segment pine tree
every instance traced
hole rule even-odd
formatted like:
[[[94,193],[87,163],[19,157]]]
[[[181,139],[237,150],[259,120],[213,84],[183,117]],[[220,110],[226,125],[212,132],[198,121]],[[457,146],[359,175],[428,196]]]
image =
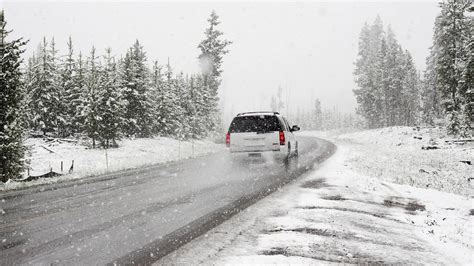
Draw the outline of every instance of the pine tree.
[[[365,24],[361,31],[359,45],[359,52],[354,73],[358,87],[354,91],[358,105],[358,113],[364,117],[370,129],[371,128],[399,125],[414,125],[418,120],[418,113],[420,103],[419,96],[419,84],[417,71],[408,52],[403,52],[401,46],[397,41],[393,32],[389,26],[384,33],[382,20],[378,16],[372,25]],[[344,115],[336,112],[339,122],[344,125]]]
[[[370,27],[366,22],[361,31],[359,39],[358,52],[358,57],[355,63],[356,67],[354,71],[355,81],[358,87],[353,90],[358,104],[357,111],[360,114],[369,122],[369,128],[374,128],[374,123],[371,118],[371,113],[373,102],[373,96],[370,92],[369,89],[372,83],[371,78],[369,74],[370,66],[373,61],[371,49],[371,40]]]
[[[38,59],[36,57],[34,53],[28,60],[26,68],[25,69],[23,77],[23,83],[25,95],[24,96],[24,103],[23,124],[24,128],[29,129],[33,128],[32,119],[33,121],[33,112],[31,109],[31,101],[32,103],[31,93],[35,85],[35,67],[38,63]]]
[[[392,126],[393,114],[390,103],[390,98],[393,97],[393,88],[391,82],[391,70],[388,62],[390,58],[389,47],[387,44],[387,40],[381,38],[380,43],[380,49],[376,50],[374,60],[369,71],[370,75],[372,78],[371,86],[369,87],[370,93],[373,97],[371,112],[371,117],[374,127]]]
[[[460,92],[463,97],[463,100],[461,108],[462,114],[462,126],[463,130],[462,134],[465,136],[474,136],[474,21],[473,17],[474,13],[474,4],[471,0],[471,5],[465,9],[472,14],[468,15],[466,26],[467,27],[465,40],[463,43],[463,69],[461,75],[460,88]]]
[[[53,49],[49,49],[45,37],[40,45],[38,58],[39,62],[34,68],[34,80],[30,94],[31,104],[30,109],[33,112],[32,117],[32,124],[34,129],[41,130],[45,133],[50,132],[57,135],[59,98],[59,91],[55,54],[56,52],[52,44]]]
[[[66,96],[66,100],[68,103],[68,113],[71,120],[70,130],[72,134],[83,133],[84,117],[82,111],[84,110],[86,103],[87,90],[86,85],[87,65],[82,56],[82,53],[79,53],[78,58],[74,67],[72,79],[72,89],[68,92]]]
[[[317,130],[322,130],[322,108],[321,103],[319,99],[316,99],[314,102],[313,118],[314,124],[314,129]]]
[[[152,106],[150,103],[149,80],[148,69],[146,65],[146,55],[142,47],[137,40],[133,46],[127,53],[123,61],[122,80],[123,95],[126,102],[124,128],[126,134],[130,136],[146,137],[151,136],[153,127]]]
[[[471,1],[467,0],[450,0],[440,3],[441,13],[439,16],[438,33],[435,37],[434,42],[437,48],[437,53],[435,67],[438,79],[437,79],[443,100],[442,104],[448,117],[447,133],[456,135],[461,133],[462,107],[465,101],[465,91],[461,83],[463,70],[466,64],[466,57],[465,44],[468,42],[472,34],[472,29],[469,17],[466,16],[467,10],[471,5]]]
[[[152,106],[152,113],[154,122],[153,124],[152,133],[155,135],[164,135],[166,125],[165,121],[166,111],[164,103],[164,80],[162,72],[162,66],[159,65],[157,61],[154,61],[153,66],[150,77],[151,81],[150,90],[150,98],[153,103]]]
[[[210,26],[205,31],[205,38],[197,47],[202,51],[199,56],[199,60],[204,81],[204,87],[208,90],[207,95],[209,106],[209,112],[207,116],[209,119],[209,127],[211,130],[216,130],[222,126],[220,120],[220,115],[218,111],[218,104],[219,100],[218,95],[218,89],[221,83],[223,56],[228,53],[227,46],[231,44],[231,42],[222,38],[223,33],[216,28],[220,24],[218,15],[213,10],[208,20]]]
[[[383,113],[385,102],[383,98],[384,94],[382,88],[383,74],[381,61],[384,55],[382,53],[382,46],[384,38],[383,23],[378,15],[372,26],[365,24],[360,34],[358,58],[356,61],[356,68],[354,72],[358,88],[353,90],[359,105],[358,112],[367,119],[369,128],[381,127],[384,124]]]
[[[179,99],[180,95],[176,94],[177,80],[173,76],[173,71],[169,62],[168,62],[165,68],[165,82],[163,88],[163,99],[162,104],[165,111],[163,114],[165,126],[164,130],[164,134],[168,136],[178,136],[180,129],[183,126],[180,120],[182,113],[181,107],[179,103]]]
[[[206,132],[206,128],[203,125],[206,119],[207,118],[203,116],[206,103],[203,101],[203,97],[202,92],[204,87],[200,76],[193,75],[187,80],[188,86],[188,102],[186,108],[187,116],[189,116],[189,120],[190,136],[193,139],[204,137]]]
[[[277,93],[277,111],[282,112],[283,112],[283,111],[285,107],[285,105],[283,99],[283,88],[281,87],[279,87]]]
[[[272,94],[271,99],[270,105],[271,111],[276,112],[278,109],[277,100],[274,94],[273,96]]]
[[[52,37],[50,48],[51,53],[52,77],[53,94],[54,96],[52,103],[54,105],[52,108],[56,117],[54,122],[55,126],[55,136],[63,137],[67,135],[66,128],[66,104],[68,104],[64,102],[64,88],[62,87],[62,83],[60,69],[60,65],[58,55],[59,52],[56,48],[56,43]]]
[[[22,114],[23,96],[20,65],[22,61],[21,56],[24,50],[22,48],[26,43],[22,38],[10,41],[6,39],[9,32],[5,28],[6,24],[3,11],[0,11],[0,87],[1,91],[0,96],[0,180],[3,182],[20,177],[24,167],[24,156],[25,148],[23,145],[23,129],[21,120]]]
[[[470,40],[467,44],[466,50],[468,54],[465,68],[462,74],[462,85],[465,92],[465,102],[463,108],[464,125],[465,129],[465,135],[474,135],[474,38],[470,38]],[[473,22],[471,19],[471,28],[474,28]],[[471,8],[474,10],[474,7]]]
[[[422,85],[422,91],[421,95],[422,99],[422,121],[427,124],[432,125],[443,116],[443,113],[441,103],[441,95],[439,86],[438,81],[438,74],[436,68],[437,57],[439,53],[437,44],[435,42],[430,48],[430,53],[426,60],[426,69],[424,73],[424,77]],[[434,30],[433,39],[436,39],[439,34],[439,29],[440,17],[438,16],[435,21],[435,25]]]
[[[100,66],[97,61],[94,47],[92,47],[90,55],[88,59],[88,65],[85,80],[85,86],[86,90],[84,100],[84,105],[82,108],[81,115],[84,119],[83,130],[92,141],[92,147],[95,148],[96,147],[96,143],[99,138],[99,124],[102,119],[99,112],[100,98],[99,89],[100,75],[99,77],[100,70]]]
[[[176,135],[179,139],[187,139],[191,138],[191,126],[193,113],[194,109],[191,101],[190,88],[188,83],[183,73],[181,71],[176,77],[176,81],[174,90],[174,94],[180,96],[176,98],[177,102],[176,103],[178,112],[176,117],[181,125],[177,130]]]
[[[384,69],[387,81],[384,85],[386,92],[385,99],[387,108],[385,112],[386,114],[386,126],[405,125],[405,115],[403,103],[408,101],[410,97],[416,97],[415,95],[411,95],[403,91],[403,81],[406,75],[405,56],[400,45],[397,41],[393,32],[389,26],[386,36],[387,48],[386,58],[382,60],[386,62]]]
[[[208,91],[204,84],[204,79],[202,75],[195,75],[193,79],[193,86],[192,84],[193,92],[193,102],[196,110],[193,130],[196,132],[195,135],[198,139],[199,138],[205,137],[209,130],[207,123],[208,119],[206,115],[208,112],[208,108],[207,95]]]
[[[409,52],[405,50],[404,76],[402,81],[401,108],[401,114],[398,116],[402,119],[400,122],[401,125],[411,126],[417,124],[419,121],[420,95],[419,88],[419,76],[415,67],[411,56]]]
[[[108,148],[111,146],[116,146],[116,141],[120,138],[122,122],[123,108],[124,102],[123,104],[120,88],[119,77],[115,61],[111,54],[111,48],[106,49],[105,64],[104,68],[100,70],[100,75],[98,87],[98,99],[99,103],[97,109],[98,117],[100,117],[98,124],[98,136],[102,143],[103,147]]]
[[[62,64],[60,74],[61,72],[61,86],[62,90],[60,110],[62,116],[64,120],[63,123],[64,128],[63,129],[62,136],[67,136],[71,135],[74,131],[73,126],[73,120],[76,115],[72,103],[76,97],[80,97],[75,95],[75,88],[74,79],[76,67],[76,63],[73,57],[73,46],[71,37],[69,37],[67,45],[68,47],[68,52]]]

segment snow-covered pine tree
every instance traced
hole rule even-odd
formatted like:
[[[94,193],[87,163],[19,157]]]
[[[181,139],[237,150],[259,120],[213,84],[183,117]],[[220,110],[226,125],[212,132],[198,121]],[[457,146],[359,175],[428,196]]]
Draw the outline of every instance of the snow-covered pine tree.
[[[202,75],[195,75],[193,79],[193,84],[192,86],[193,90],[193,94],[192,98],[193,98],[195,109],[196,109],[194,125],[193,129],[196,133],[195,134],[197,138],[201,138],[206,136],[210,129],[207,126],[208,121],[208,117],[205,115],[209,113],[208,107],[209,107],[207,100],[208,98],[208,92],[207,88],[204,84],[204,79]]]
[[[389,47],[386,40],[383,37],[380,41],[380,49],[376,53],[369,72],[372,79],[372,84],[370,87],[371,94],[373,98],[371,118],[375,127],[381,127],[390,125],[390,118],[391,110],[388,99],[391,97],[392,92],[390,84],[391,79],[390,78],[391,70],[388,63],[390,58]]]
[[[322,108],[321,103],[319,99],[315,99],[314,104],[313,115],[313,119],[314,129],[317,130],[322,130]]]
[[[462,74],[462,85],[465,92],[465,102],[462,110],[464,115],[464,121],[465,135],[474,135],[474,39],[471,34],[469,41],[466,46],[467,46],[466,50],[467,54],[466,64],[464,70]],[[474,32],[474,22],[472,19],[470,25],[471,29],[471,33]],[[470,12],[474,12],[474,7],[472,7]]]
[[[92,147],[95,148],[96,147],[96,143],[99,138],[99,124],[102,118],[100,117],[99,110],[100,100],[99,96],[100,68],[95,52],[95,47],[92,47],[88,61],[85,78],[85,84],[84,104],[82,107],[81,115],[84,119],[83,130],[88,137],[92,139]]]
[[[176,77],[176,81],[174,90],[174,94],[180,96],[176,97],[178,109],[177,118],[181,125],[175,135],[180,139],[188,139],[192,137],[191,134],[192,132],[191,127],[193,112],[194,111],[193,104],[191,98],[190,92],[190,88],[186,78],[183,72],[180,72]]]
[[[218,89],[221,83],[223,56],[228,53],[227,46],[231,44],[231,42],[222,38],[223,33],[216,28],[220,23],[219,18],[215,11],[212,12],[208,20],[210,26],[205,31],[205,38],[197,47],[202,51],[199,56],[199,60],[204,81],[204,86],[208,91],[208,98],[209,112],[207,115],[209,122],[209,128],[211,131],[215,131],[222,126],[218,109],[218,104],[219,100],[218,95]]]
[[[422,115],[422,122],[427,124],[432,125],[443,116],[443,112],[441,104],[441,91],[439,87],[438,80],[438,74],[436,68],[437,57],[439,53],[437,44],[433,42],[433,44],[430,48],[430,53],[426,60],[426,67],[422,83],[421,101]],[[438,16],[435,21],[433,40],[437,39],[439,32],[440,15]]]
[[[283,112],[285,107],[284,101],[283,98],[283,88],[280,86],[279,85],[277,92],[277,111],[279,112]]]
[[[22,38],[11,40],[7,39],[9,31],[6,30],[6,22],[4,18],[4,12],[0,10],[0,91],[1,89],[0,98],[0,181],[4,182],[20,177],[24,167],[24,156],[25,148],[23,144],[23,133],[24,129],[21,122],[22,114],[23,97],[24,95],[21,82],[21,74],[20,66],[22,61],[21,56],[24,50],[22,48],[26,43]]]
[[[406,100],[405,97],[412,97],[407,94],[403,94],[402,84],[405,74],[404,55],[401,46],[396,39],[395,35],[389,26],[386,33],[387,52],[385,60],[384,58],[385,64],[384,68],[386,79],[384,86],[386,92],[385,99],[387,109],[386,110],[386,126],[402,125],[404,120],[404,113],[402,105],[402,102]]]
[[[64,136],[68,136],[74,133],[73,124],[73,120],[76,115],[72,108],[71,104],[77,96],[75,94],[75,88],[74,79],[76,67],[76,64],[73,53],[73,48],[72,39],[70,36],[67,43],[68,52],[63,61],[60,69],[62,94],[60,99],[61,107],[60,111],[63,119],[64,130],[61,135]]]
[[[461,106],[462,118],[462,136],[474,136],[474,2],[471,1],[469,6],[464,11],[472,14],[465,14],[467,18],[466,27],[467,27],[465,40],[463,44],[463,48],[462,61],[463,61],[460,85],[460,93],[463,97],[463,101]]]
[[[466,61],[466,56],[465,45],[472,34],[471,18],[466,15],[468,8],[472,5],[472,1],[468,0],[449,0],[440,3],[441,11],[439,18],[439,24],[436,24],[439,35],[435,35],[434,44],[438,48],[435,65],[438,79],[437,79],[443,100],[442,104],[448,119],[447,124],[447,133],[456,135],[461,133],[462,125],[462,107],[465,100],[465,95],[463,95],[463,89],[461,85],[462,75]]]
[[[188,106],[186,108],[186,112],[190,117],[189,121],[190,137],[194,139],[200,138],[205,135],[206,129],[203,125],[205,118],[203,115],[203,110],[206,104],[203,100],[202,93],[201,89],[203,88],[202,84],[202,80],[199,76],[193,75],[187,80],[188,94],[189,98],[188,102]]]
[[[31,109],[31,93],[32,89],[35,85],[35,66],[39,63],[34,52],[33,55],[27,60],[27,64],[22,77],[23,79],[23,83],[25,95],[24,96],[24,110],[23,117],[24,128],[29,129],[33,127],[32,122],[33,117],[33,113]]]
[[[162,114],[164,126],[163,131],[164,135],[169,136],[176,136],[178,131],[181,126],[179,119],[180,111],[180,107],[178,103],[178,99],[176,99],[180,96],[175,94],[176,80],[173,76],[173,71],[169,62],[169,60],[165,68],[164,77],[164,81],[162,89],[162,101],[161,103],[163,111]]]
[[[164,101],[164,80],[162,72],[162,66],[158,64],[158,61],[154,61],[152,69],[150,78],[151,82],[150,89],[150,99],[152,102],[152,114],[154,122],[153,124],[152,133],[154,135],[163,135],[165,130],[164,129],[166,126],[165,121],[165,115],[166,111],[163,103]]]
[[[82,112],[85,108],[87,95],[86,81],[87,69],[87,62],[83,58],[82,53],[80,52],[77,59],[74,69],[72,79],[73,77],[73,85],[71,91],[67,93],[66,100],[68,103],[68,113],[71,120],[70,127],[71,134],[82,133],[84,129],[84,116]]]
[[[44,36],[42,44],[39,47],[38,58],[39,62],[34,68],[34,81],[32,85],[30,97],[30,110],[33,112],[32,117],[32,125],[35,130],[40,130],[44,133],[50,132],[55,134],[57,133],[58,109],[59,95],[55,60],[51,50],[48,48],[48,44]]]
[[[270,107],[271,111],[276,112],[278,108],[276,96],[274,95],[271,96]]]
[[[122,84],[124,100],[126,100],[124,128],[124,132],[129,136],[147,137],[152,135],[151,134],[153,126],[152,108],[151,103],[149,100],[150,95],[149,90],[149,78],[148,69],[146,65],[146,55],[143,48],[137,40],[133,46],[127,52],[123,62],[122,77]]]
[[[55,126],[55,135],[62,137],[67,136],[67,104],[64,100],[64,88],[62,82],[60,60],[58,57],[58,51],[53,37],[50,46],[51,57],[52,75],[52,86],[53,90],[52,95],[54,96],[51,100],[51,104],[53,104],[51,110],[53,110],[56,117],[54,122]]]
[[[411,56],[409,52],[405,49],[404,71],[405,71],[402,82],[401,97],[401,113],[399,116],[401,120],[399,125],[411,126],[416,125],[419,121],[420,98],[419,85],[420,84],[419,77]]]
[[[365,118],[369,128],[388,126],[412,124],[416,122],[419,106],[417,88],[418,90],[417,73],[411,59],[406,63],[407,58],[390,27],[384,33],[382,20],[378,16],[372,25],[365,24],[361,31],[359,43],[359,52],[354,73],[358,87],[354,91],[358,105],[357,111],[361,116]],[[344,125],[344,115],[336,112],[339,121]],[[406,117],[408,109],[409,118]],[[415,88],[411,85],[416,83]]]
[[[371,60],[370,45],[370,27],[366,22],[363,27],[359,36],[358,51],[358,55],[355,64],[355,68],[354,72],[355,80],[357,87],[353,91],[356,98],[357,104],[358,102],[357,112],[366,119],[369,123],[369,128],[374,127],[371,119],[370,118],[370,111],[372,108],[372,96],[369,92],[369,88],[371,84],[370,78],[368,74],[370,67]]]
[[[98,136],[101,141],[103,147],[107,148],[116,146],[116,140],[120,139],[124,103],[122,97],[120,87],[119,77],[115,60],[111,54],[111,48],[106,48],[105,63],[104,67],[100,69],[100,74],[98,86],[98,100],[99,102],[97,110],[100,119],[98,123]]]
[[[381,69],[383,55],[381,55],[384,34],[382,21],[378,15],[376,19],[372,25],[365,24],[361,32],[359,40],[359,50],[354,73],[358,87],[354,92],[358,105],[357,111],[367,120],[369,128],[381,127],[384,123],[383,115],[384,101],[382,97],[384,94],[381,86],[383,79],[383,72]]]

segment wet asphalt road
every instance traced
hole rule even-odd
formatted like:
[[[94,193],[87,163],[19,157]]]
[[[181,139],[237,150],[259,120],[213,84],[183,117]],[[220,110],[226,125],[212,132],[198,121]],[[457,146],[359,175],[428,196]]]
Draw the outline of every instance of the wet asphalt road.
[[[0,241],[0,265],[33,264],[101,265],[106,264],[150,264],[189,241],[229,218],[236,213],[269,194],[329,157],[335,150],[335,145],[317,138],[298,137],[300,158],[293,160],[288,164],[258,160],[232,162],[226,152],[222,152],[169,164],[152,166],[133,170],[118,172],[77,181],[7,192],[0,194]]]

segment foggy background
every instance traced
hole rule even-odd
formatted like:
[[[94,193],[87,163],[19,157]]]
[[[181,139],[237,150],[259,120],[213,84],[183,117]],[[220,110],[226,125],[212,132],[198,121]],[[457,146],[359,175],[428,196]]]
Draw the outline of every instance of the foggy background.
[[[284,90],[284,100],[291,114],[299,107],[302,111],[311,109],[315,98],[320,98],[323,108],[336,108],[343,112],[354,112],[356,104],[352,91],[355,85],[352,73],[357,54],[358,36],[365,21],[372,23],[376,16],[380,15],[385,25],[390,24],[401,45],[412,53],[417,68],[423,70],[432,40],[432,29],[435,17],[439,10],[436,2],[343,2],[327,3],[323,2],[277,3],[266,2],[254,3],[144,3],[76,2],[57,3],[19,2],[8,1],[0,3],[8,19],[8,27],[14,29],[12,37],[23,37],[30,40],[26,48],[25,58],[31,55],[44,35],[49,40],[54,37],[61,56],[66,53],[67,37],[72,35],[76,56],[80,50],[86,56],[94,44],[99,54],[103,54],[106,47],[111,47],[114,55],[121,55],[138,39],[147,53],[149,65],[155,58],[163,65],[168,59],[176,72],[193,73],[199,71],[197,56],[199,52],[197,46],[204,36],[204,30],[207,26],[207,19],[212,10],[216,11],[222,21],[218,28],[224,32],[224,38],[234,42],[229,47],[229,54],[224,57],[223,80],[220,90],[221,103],[226,120],[237,112],[256,110],[270,110],[270,96],[276,94],[280,85]]]

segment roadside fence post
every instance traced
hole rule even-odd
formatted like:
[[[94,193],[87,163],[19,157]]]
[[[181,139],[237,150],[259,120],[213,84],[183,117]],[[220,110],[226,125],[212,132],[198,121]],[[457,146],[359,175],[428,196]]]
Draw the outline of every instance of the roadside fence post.
[[[105,153],[106,165],[107,171],[109,169],[108,162],[108,157],[107,148],[105,148]]]

